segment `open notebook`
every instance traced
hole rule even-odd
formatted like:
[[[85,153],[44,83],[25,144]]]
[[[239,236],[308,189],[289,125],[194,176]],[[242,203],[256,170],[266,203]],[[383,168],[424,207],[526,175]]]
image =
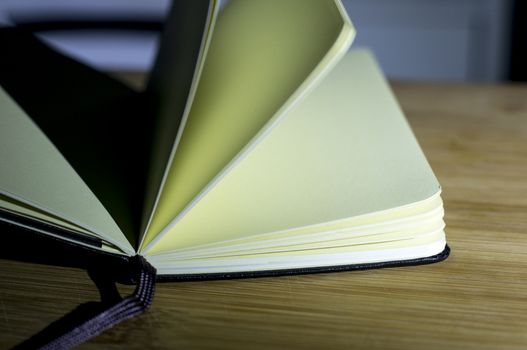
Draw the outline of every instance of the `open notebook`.
[[[0,221],[103,254],[125,257],[140,255],[156,268],[158,275],[182,279],[203,276],[244,276],[339,269],[346,266],[379,267],[441,260],[447,252],[440,187],[370,51],[348,51],[356,32],[339,0],[231,0],[220,8],[219,1],[175,1],[166,24],[157,59],[145,91],[138,92],[53,50],[34,36],[12,28],[0,30],[0,40],[4,48],[0,62]]]

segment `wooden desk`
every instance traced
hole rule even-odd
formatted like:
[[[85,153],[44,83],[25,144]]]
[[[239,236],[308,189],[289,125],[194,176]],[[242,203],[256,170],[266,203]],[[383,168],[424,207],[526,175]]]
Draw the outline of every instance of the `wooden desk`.
[[[204,348],[275,349],[351,348],[388,349],[392,348],[415,349],[490,349],[527,348],[527,86],[434,85],[413,83],[395,83],[395,91],[444,189],[448,241],[454,251],[447,261],[435,265],[355,272],[245,280],[160,284],[152,309],[146,314],[116,327],[81,347],[87,349],[138,349],[142,348],[199,349]],[[9,347],[31,335],[81,303],[98,299],[98,294],[85,272],[0,260],[0,348]],[[131,287],[124,286],[123,293],[130,293]]]

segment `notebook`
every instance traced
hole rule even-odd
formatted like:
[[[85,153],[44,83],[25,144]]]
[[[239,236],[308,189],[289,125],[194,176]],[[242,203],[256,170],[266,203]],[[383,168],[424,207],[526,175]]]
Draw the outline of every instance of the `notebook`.
[[[362,49],[346,53],[356,33],[340,1],[310,1],[229,1],[219,14],[218,2],[175,3],[148,87],[141,95],[91,69],[51,51],[58,69],[31,76],[31,71],[42,67],[26,67],[5,57],[0,102],[2,112],[1,141],[0,205],[3,220],[92,249],[128,256],[141,254],[157,268],[159,275],[184,275],[282,270],[415,259],[436,255],[446,248],[440,187],[371,53]],[[81,92],[78,106],[66,97]],[[8,66],[17,64],[15,71],[27,69],[22,79]],[[33,46],[39,44],[33,37],[23,39]],[[22,86],[48,75],[28,89]],[[68,85],[82,84],[85,74],[89,81],[85,87]],[[4,37],[20,37],[7,29]],[[52,51],[42,44],[34,50]],[[91,96],[90,89],[105,89]],[[180,34],[178,26],[190,31]],[[57,91],[44,92],[46,86]]]
[[[157,58],[144,91],[138,91],[63,54],[32,34],[13,28],[0,29],[0,43],[9,49],[0,58],[0,218],[10,235],[35,234],[103,259],[107,268],[113,259],[124,265],[136,255],[157,270],[157,280],[177,280],[243,277],[409,265],[439,261],[447,257],[441,188],[371,52],[363,49],[349,50],[356,32],[340,0],[232,0],[227,2],[203,1],[174,1],[164,29]],[[31,249],[22,245],[15,250]]]

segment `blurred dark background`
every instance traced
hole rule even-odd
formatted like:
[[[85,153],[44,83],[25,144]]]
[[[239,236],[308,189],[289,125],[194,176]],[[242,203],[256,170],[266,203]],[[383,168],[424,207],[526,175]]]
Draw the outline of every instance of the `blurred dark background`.
[[[524,17],[527,13],[527,2],[523,0],[344,0],[345,5],[358,31],[354,46],[366,46],[374,51],[387,75],[393,79],[493,82],[506,81],[526,81],[527,33]],[[105,71],[141,72],[148,70],[154,59],[159,34],[171,0],[1,0],[0,5],[0,24],[25,26],[39,32],[42,39],[80,60]]]

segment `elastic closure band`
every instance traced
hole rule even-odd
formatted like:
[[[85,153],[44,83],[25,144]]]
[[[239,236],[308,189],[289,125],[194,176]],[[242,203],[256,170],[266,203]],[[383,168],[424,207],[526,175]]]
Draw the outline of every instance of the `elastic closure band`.
[[[90,276],[95,282],[101,294],[101,302],[84,304],[69,314],[58,320],[39,333],[15,347],[15,349],[38,349],[47,350],[70,349],[100,334],[106,330],[123,321],[136,316],[146,311],[151,305],[155,291],[156,269],[142,257],[137,255],[130,259],[130,268],[137,282],[137,286],[133,294],[123,299],[119,295],[114,282],[109,280],[107,276],[91,272]],[[86,307],[82,311],[82,306],[89,306],[87,311]],[[94,309],[97,313],[93,314]]]

